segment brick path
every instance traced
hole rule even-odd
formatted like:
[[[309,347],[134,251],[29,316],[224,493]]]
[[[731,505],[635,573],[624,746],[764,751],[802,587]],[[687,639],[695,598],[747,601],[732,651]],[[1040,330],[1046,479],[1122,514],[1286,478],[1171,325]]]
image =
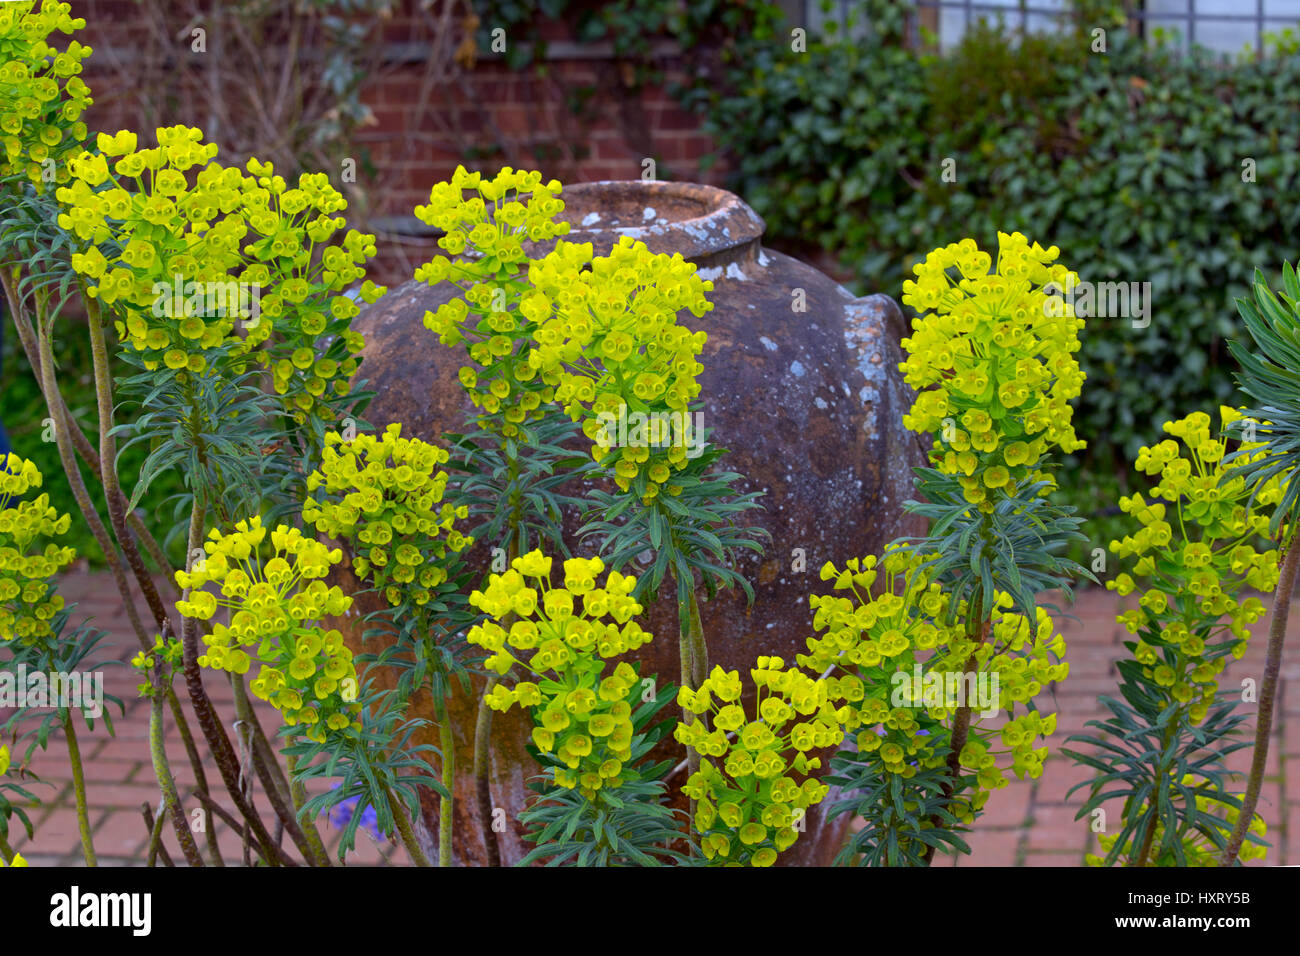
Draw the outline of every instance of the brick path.
[[[1034,866],[1076,866],[1097,847],[1087,821],[1073,820],[1085,794],[1080,790],[1067,800],[1067,790],[1091,774],[1058,755],[1049,759],[1038,781],[1016,782],[991,796],[988,810],[968,837],[972,856],[940,858],[939,865]],[[148,704],[135,696],[135,673],[127,666],[107,669],[105,690],[126,702],[127,716],[115,719],[116,737],[81,730],[94,839],[101,865],[142,865],[147,838],[140,806],[147,801],[156,808],[158,797],[147,746]],[[1114,620],[1119,601],[1111,592],[1093,589],[1081,592],[1072,612],[1077,619],[1057,621],[1067,641],[1071,675],[1056,688],[1054,705],[1059,715],[1053,749],[1103,712],[1097,696],[1116,693],[1117,677],[1113,663],[1127,653],[1122,644],[1127,634]],[[1268,823],[1270,847],[1265,865],[1300,863],[1300,616],[1293,613],[1282,677],[1279,713],[1259,810]],[[29,842],[16,825],[13,843],[33,865],[79,865],[81,858],[65,743],[60,738],[35,755],[30,768],[48,783],[35,788],[44,805],[32,813],[37,835]],[[72,574],[62,583],[63,594],[110,633],[113,647],[99,658],[128,660],[137,649],[109,576]],[[1250,649],[1242,660],[1231,662],[1220,684],[1227,689],[1249,676],[1261,681],[1267,616],[1257,624]],[[405,852],[358,832],[357,851],[348,858],[359,864],[407,863]],[[180,741],[170,722],[166,746],[183,795],[193,781]],[[216,831],[226,857],[232,861],[238,857],[239,838],[218,820]],[[230,687],[210,679],[208,689],[222,714],[231,713]],[[1249,747],[1230,757],[1230,769],[1244,773],[1250,763]],[[269,707],[256,701],[267,732],[278,726]],[[331,849],[337,844],[338,832],[322,820],[319,828]],[[168,826],[163,841],[175,860],[181,859]],[[215,780],[215,767],[205,771]]]

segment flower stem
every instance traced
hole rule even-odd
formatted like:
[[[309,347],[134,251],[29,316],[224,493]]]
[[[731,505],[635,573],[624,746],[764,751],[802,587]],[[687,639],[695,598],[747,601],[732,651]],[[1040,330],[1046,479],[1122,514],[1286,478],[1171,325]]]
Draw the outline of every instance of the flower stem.
[[[187,819],[181,807],[175,784],[166,757],[163,730],[163,707],[160,693],[162,681],[155,681],[150,713],[150,751],[155,773],[180,846],[190,866],[197,867],[204,865],[196,845]],[[216,829],[209,818],[207,830]]]
[[[84,856],[87,866],[94,868],[97,864],[89,822],[88,809],[83,766],[75,727],[74,710],[70,708],[64,708],[62,713],[69,760],[71,766],[79,832]]]
[[[323,866],[334,866],[334,862],[327,852],[315,821],[299,821],[303,832],[319,864]],[[306,788],[300,781],[294,778],[298,763],[294,756],[287,756],[286,760],[290,779],[289,790],[292,806],[296,812],[300,812],[307,799]],[[260,734],[260,727],[255,726],[255,731]]]
[[[681,686],[696,691],[707,677],[707,651],[693,581],[682,581],[674,573],[674,578],[678,593],[679,627],[679,649]],[[697,748],[686,746],[688,781],[700,769],[700,756]],[[688,815],[687,828],[689,832],[695,818],[696,802],[692,797],[688,803]],[[691,714],[683,707],[682,720],[690,722]],[[707,715],[699,714],[697,719],[707,727]]]
[[[405,847],[413,862],[420,867],[430,867],[431,863],[417,842],[405,805],[395,799],[391,791],[386,786],[384,792],[393,813],[397,829]]]
[[[972,710],[968,700],[959,706],[954,717],[950,739],[950,752],[947,759],[948,775],[942,786],[942,801],[945,808],[949,805],[959,786],[961,775],[961,752],[968,741]],[[981,617],[982,589],[977,587],[968,604],[966,636],[969,641],[977,638],[980,646],[986,641],[991,627],[991,620]],[[963,670],[963,686],[973,686],[969,676],[976,673],[978,644],[971,652]],[[927,847],[924,858],[927,865],[932,862],[937,847],[932,844]],[[936,828],[943,825],[942,817],[936,814],[931,817],[931,822]]]
[[[86,306],[96,392],[100,445],[99,450],[100,472],[110,523],[128,565],[131,569],[160,630],[166,630],[167,613],[157,588],[128,530],[120,481],[116,471],[117,450],[113,429],[114,404],[111,375],[99,301],[85,294],[83,287],[83,296]]]
[[[441,779],[447,794],[441,798],[439,821],[439,867],[449,867],[453,865],[452,856],[454,796],[455,776],[455,741],[445,702],[440,694],[434,694],[436,716],[439,723],[442,768]],[[489,814],[488,820],[489,831],[491,818]]]
[[[497,674],[489,674],[482,695],[479,699],[475,723],[473,772],[474,776],[478,814],[484,830],[484,842],[490,867],[502,866],[499,835],[492,826],[494,806],[491,794],[490,775],[490,738],[492,719],[492,712],[487,702],[489,696],[502,679]],[[508,571],[519,554],[518,531],[519,523],[519,502],[515,501],[510,520],[506,545],[506,567]],[[512,457],[509,462],[511,486],[516,481],[518,474],[518,461]]]
[[[1258,708],[1253,759],[1237,821],[1219,862],[1219,866],[1232,866],[1238,857],[1248,829],[1254,818],[1266,767],[1290,603],[1300,564],[1300,550],[1295,532],[1291,530],[1274,598],[1273,610]]]

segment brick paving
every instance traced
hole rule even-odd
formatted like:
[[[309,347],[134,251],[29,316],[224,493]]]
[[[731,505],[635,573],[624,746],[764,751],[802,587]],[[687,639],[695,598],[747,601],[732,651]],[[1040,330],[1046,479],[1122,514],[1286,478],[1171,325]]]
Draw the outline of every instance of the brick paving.
[[[1038,781],[1014,782],[990,798],[989,807],[968,838],[972,856],[940,857],[935,865],[1032,866],[1078,866],[1098,848],[1088,820],[1074,820],[1085,791],[1066,796],[1071,786],[1088,778],[1090,773],[1057,753],[1048,760]],[[115,736],[81,730],[94,841],[101,865],[143,865],[148,838],[140,808],[146,803],[157,809],[158,794],[147,747],[148,703],[136,698],[134,672],[128,667],[111,667],[105,670],[105,692],[120,697],[126,706],[126,717],[114,716]],[[1069,618],[1057,620],[1067,643],[1071,674],[1042,706],[1059,714],[1053,749],[1104,712],[1097,697],[1117,691],[1116,660],[1125,656],[1126,631],[1113,620],[1121,603],[1113,593],[1092,589],[1081,592]],[[1261,865],[1300,865],[1300,615],[1293,614],[1283,668],[1277,719],[1259,811],[1268,823],[1269,854]],[[64,741],[52,738],[46,751],[37,751],[29,767],[44,781],[34,787],[42,805],[31,812],[36,836],[29,842],[16,824],[10,841],[34,865],[83,865]],[[129,660],[137,648],[112,582],[106,574],[70,574],[61,585],[66,598],[112,635],[97,659]],[[1231,661],[1220,686],[1238,686],[1245,677],[1261,681],[1267,615],[1255,626],[1255,637],[1242,661]],[[405,851],[358,831],[357,848],[348,863],[367,865],[408,864]],[[187,792],[194,782],[178,733],[169,720],[166,745],[187,812],[199,805]],[[229,862],[239,859],[240,838],[218,819],[215,833]],[[232,713],[229,685],[210,678],[209,691],[222,714]],[[1250,747],[1230,757],[1229,768],[1243,774],[1250,764]],[[270,707],[255,700],[263,726],[271,733],[278,724]],[[340,834],[322,818],[319,829],[332,852]],[[174,860],[182,860],[170,827],[165,827],[163,844]],[[216,778],[215,767],[204,767],[211,780]],[[265,807],[259,788],[254,797]]]

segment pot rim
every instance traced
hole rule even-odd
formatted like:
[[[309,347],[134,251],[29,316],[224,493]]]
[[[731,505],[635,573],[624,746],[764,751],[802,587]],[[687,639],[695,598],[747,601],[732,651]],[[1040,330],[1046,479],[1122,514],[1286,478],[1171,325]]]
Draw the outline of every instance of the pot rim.
[[[573,243],[592,242],[594,254],[605,255],[624,235],[643,242],[652,253],[680,253],[685,259],[695,261],[746,247],[756,250],[766,226],[762,218],[740,197],[719,187],[693,182],[642,180],[603,180],[565,185],[559,196],[567,205],[560,218],[571,224],[571,232],[560,238]],[[629,221],[634,210],[641,221]]]

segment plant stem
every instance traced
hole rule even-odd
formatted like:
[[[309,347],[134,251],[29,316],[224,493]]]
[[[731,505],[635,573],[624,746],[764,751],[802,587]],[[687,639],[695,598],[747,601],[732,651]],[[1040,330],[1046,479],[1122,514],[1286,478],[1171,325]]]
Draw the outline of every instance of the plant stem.
[[[321,861],[320,866],[335,866],[334,860],[328,854],[315,821],[306,822],[299,820],[302,830],[316,857]],[[305,786],[293,777],[297,767],[297,759],[289,755],[286,759],[290,776],[289,791],[295,814],[300,813],[307,798]],[[255,726],[255,730],[261,731]]]
[[[478,812],[485,828],[484,837],[489,866],[498,867],[502,865],[498,835],[492,827],[493,805],[490,784],[490,735],[492,711],[487,704],[488,696],[501,680],[496,674],[489,675],[477,709],[474,740],[474,772]]]
[[[693,587],[689,596],[689,605],[693,674],[693,687],[698,689],[708,677],[709,667],[708,650],[697,597]]]
[[[392,791],[385,787],[385,795],[394,815],[397,828],[404,845],[416,866],[430,868],[431,864],[416,840],[405,805],[393,797]]]
[[[11,864],[15,856],[15,852],[12,847],[8,842],[4,834],[0,834],[0,857],[2,857],[6,865]]]
[[[455,742],[445,702],[441,695],[435,693],[434,697],[436,716],[439,723],[442,769],[441,780],[447,792],[441,799],[439,822],[439,867],[449,867],[453,865],[452,856],[453,822],[455,775]],[[490,815],[488,826],[491,833]]]
[[[75,727],[74,716],[75,711],[71,708],[63,708],[62,713],[69,760],[71,766],[79,831],[84,857],[88,867],[96,867],[97,863],[89,822],[88,809],[83,766]]]
[[[68,435],[77,454],[95,474],[101,471],[100,459],[81,429],[74,420],[56,383],[47,383],[41,368],[36,334],[26,316],[20,308],[18,298],[4,271],[0,270],[0,283],[4,289],[15,328],[29,364],[36,375],[39,387],[46,400],[52,421],[65,423]],[[119,491],[119,499],[131,529],[140,540],[160,571],[164,573],[168,588],[173,595],[178,596],[180,592],[173,578],[166,574],[170,564],[158,543],[135,512],[127,509],[128,501]]]
[[[1155,806],[1151,806],[1151,817],[1145,830],[1141,846],[1136,854],[1130,856],[1130,865],[1137,867],[1147,867],[1158,819],[1157,809],[1159,801],[1158,791],[1153,791]],[[1162,758],[1168,754],[1176,733],[1181,726],[1186,712],[1180,708],[1175,718],[1170,721],[1162,739]],[[1167,786],[1168,774],[1168,761],[1163,758],[1157,768],[1158,779],[1156,786]]]
[[[970,702],[965,702],[957,708],[950,737],[950,751],[947,761],[949,775],[942,787],[943,807],[947,807],[958,788],[961,776],[961,752],[968,740],[972,711]],[[978,638],[978,645],[972,649],[963,669],[962,686],[969,687],[972,682],[968,678],[976,673],[978,646],[986,642],[991,626],[991,619],[981,619],[982,593],[977,587],[968,605],[966,636],[970,641]],[[927,848],[924,857],[927,866],[932,862],[936,848],[932,843]],[[932,826],[939,827],[943,825],[942,817],[936,814],[931,817]]]
[[[43,315],[37,314],[37,345],[42,382],[45,388],[46,405],[54,425],[54,435],[57,449],[74,498],[105,558],[123,600],[124,608],[142,649],[148,652],[152,646],[147,636],[135,605],[135,597],[129,584],[118,550],[109,535],[90,497],[69,442],[69,436],[73,427],[70,417],[65,417],[63,406],[52,397],[58,395],[51,342]]]
[[[682,582],[674,571],[674,580],[678,595],[679,629],[680,687],[696,690],[703,682],[706,664],[697,659],[707,657],[693,581]],[[688,780],[700,769],[700,756],[697,748],[686,746],[686,752]],[[694,825],[696,802],[693,797],[688,800],[688,832]],[[682,722],[690,722],[691,713],[683,706],[682,711]],[[698,714],[698,721],[707,727],[707,714]]]
[[[500,836],[492,827],[494,806],[491,794],[490,775],[490,740],[492,712],[487,703],[488,697],[502,679],[499,675],[489,673],[476,713],[473,769],[478,813],[484,829],[484,842],[488,857],[488,866],[501,867]],[[518,531],[519,521],[517,494],[513,502],[506,544],[506,569],[509,570],[513,562],[519,555]],[[518,476],[518,461],[512,457],[509,461],[510,481],[512,488]],[[502,619],[502,625],[507,626],[507,619]]]
[[[170,856],[161,845],[161,837],[167,814],[165,800],[160,802],[156,817],[148,803],[142,804],[142,813],[147,829],[150,834],[150,839],[146,849],[146,867],[155,867],[157,859],[161,856],[166,866],[173,866]]]
[[[1219,862],[1219,866],[1232,866],[1238,857],[1248,829],[1254,818],[1266,768],[1289,609],[1300,560],[1296,531],[1290,531],[1286,551],[1275,592],[1272,617],[1258,708],[1253,759],[1237,821]]]
[[[99,449],[100,471],[110,521],[125,558],[133,573],[160,630],[166,629],[167,613],[154,582],[128,530],[124,509],[124,499],[116,469],[116,445],[113,430],[114,407],[111,375],[99,301],[84,294],[86,304],[97,404],[100,445]]]
[[[307,860],[319,866],[329,866],[329,860],[319,836],[313,842],[300,826],[291,808],[292,799],[290,789],[282,774],[278,774],[279,766],[269,746],[262,746],[265,742],[244,688],[242,675],[232,674],[231,679],[236,713],[239,720],[243,721],[249,732],[252,768],[263,785],[268,800],[285,830]]]
[[[155,773],[180,846],[190,866],[195,867],[203,866],[203,861],[195,843],[188,821],[181,807],[179,796],[166,757],[163,730],[163,711],[160,693],[162,681],[156,681],[150,709],[150,750]],[[209,818],[207,829],[214,829]]]

